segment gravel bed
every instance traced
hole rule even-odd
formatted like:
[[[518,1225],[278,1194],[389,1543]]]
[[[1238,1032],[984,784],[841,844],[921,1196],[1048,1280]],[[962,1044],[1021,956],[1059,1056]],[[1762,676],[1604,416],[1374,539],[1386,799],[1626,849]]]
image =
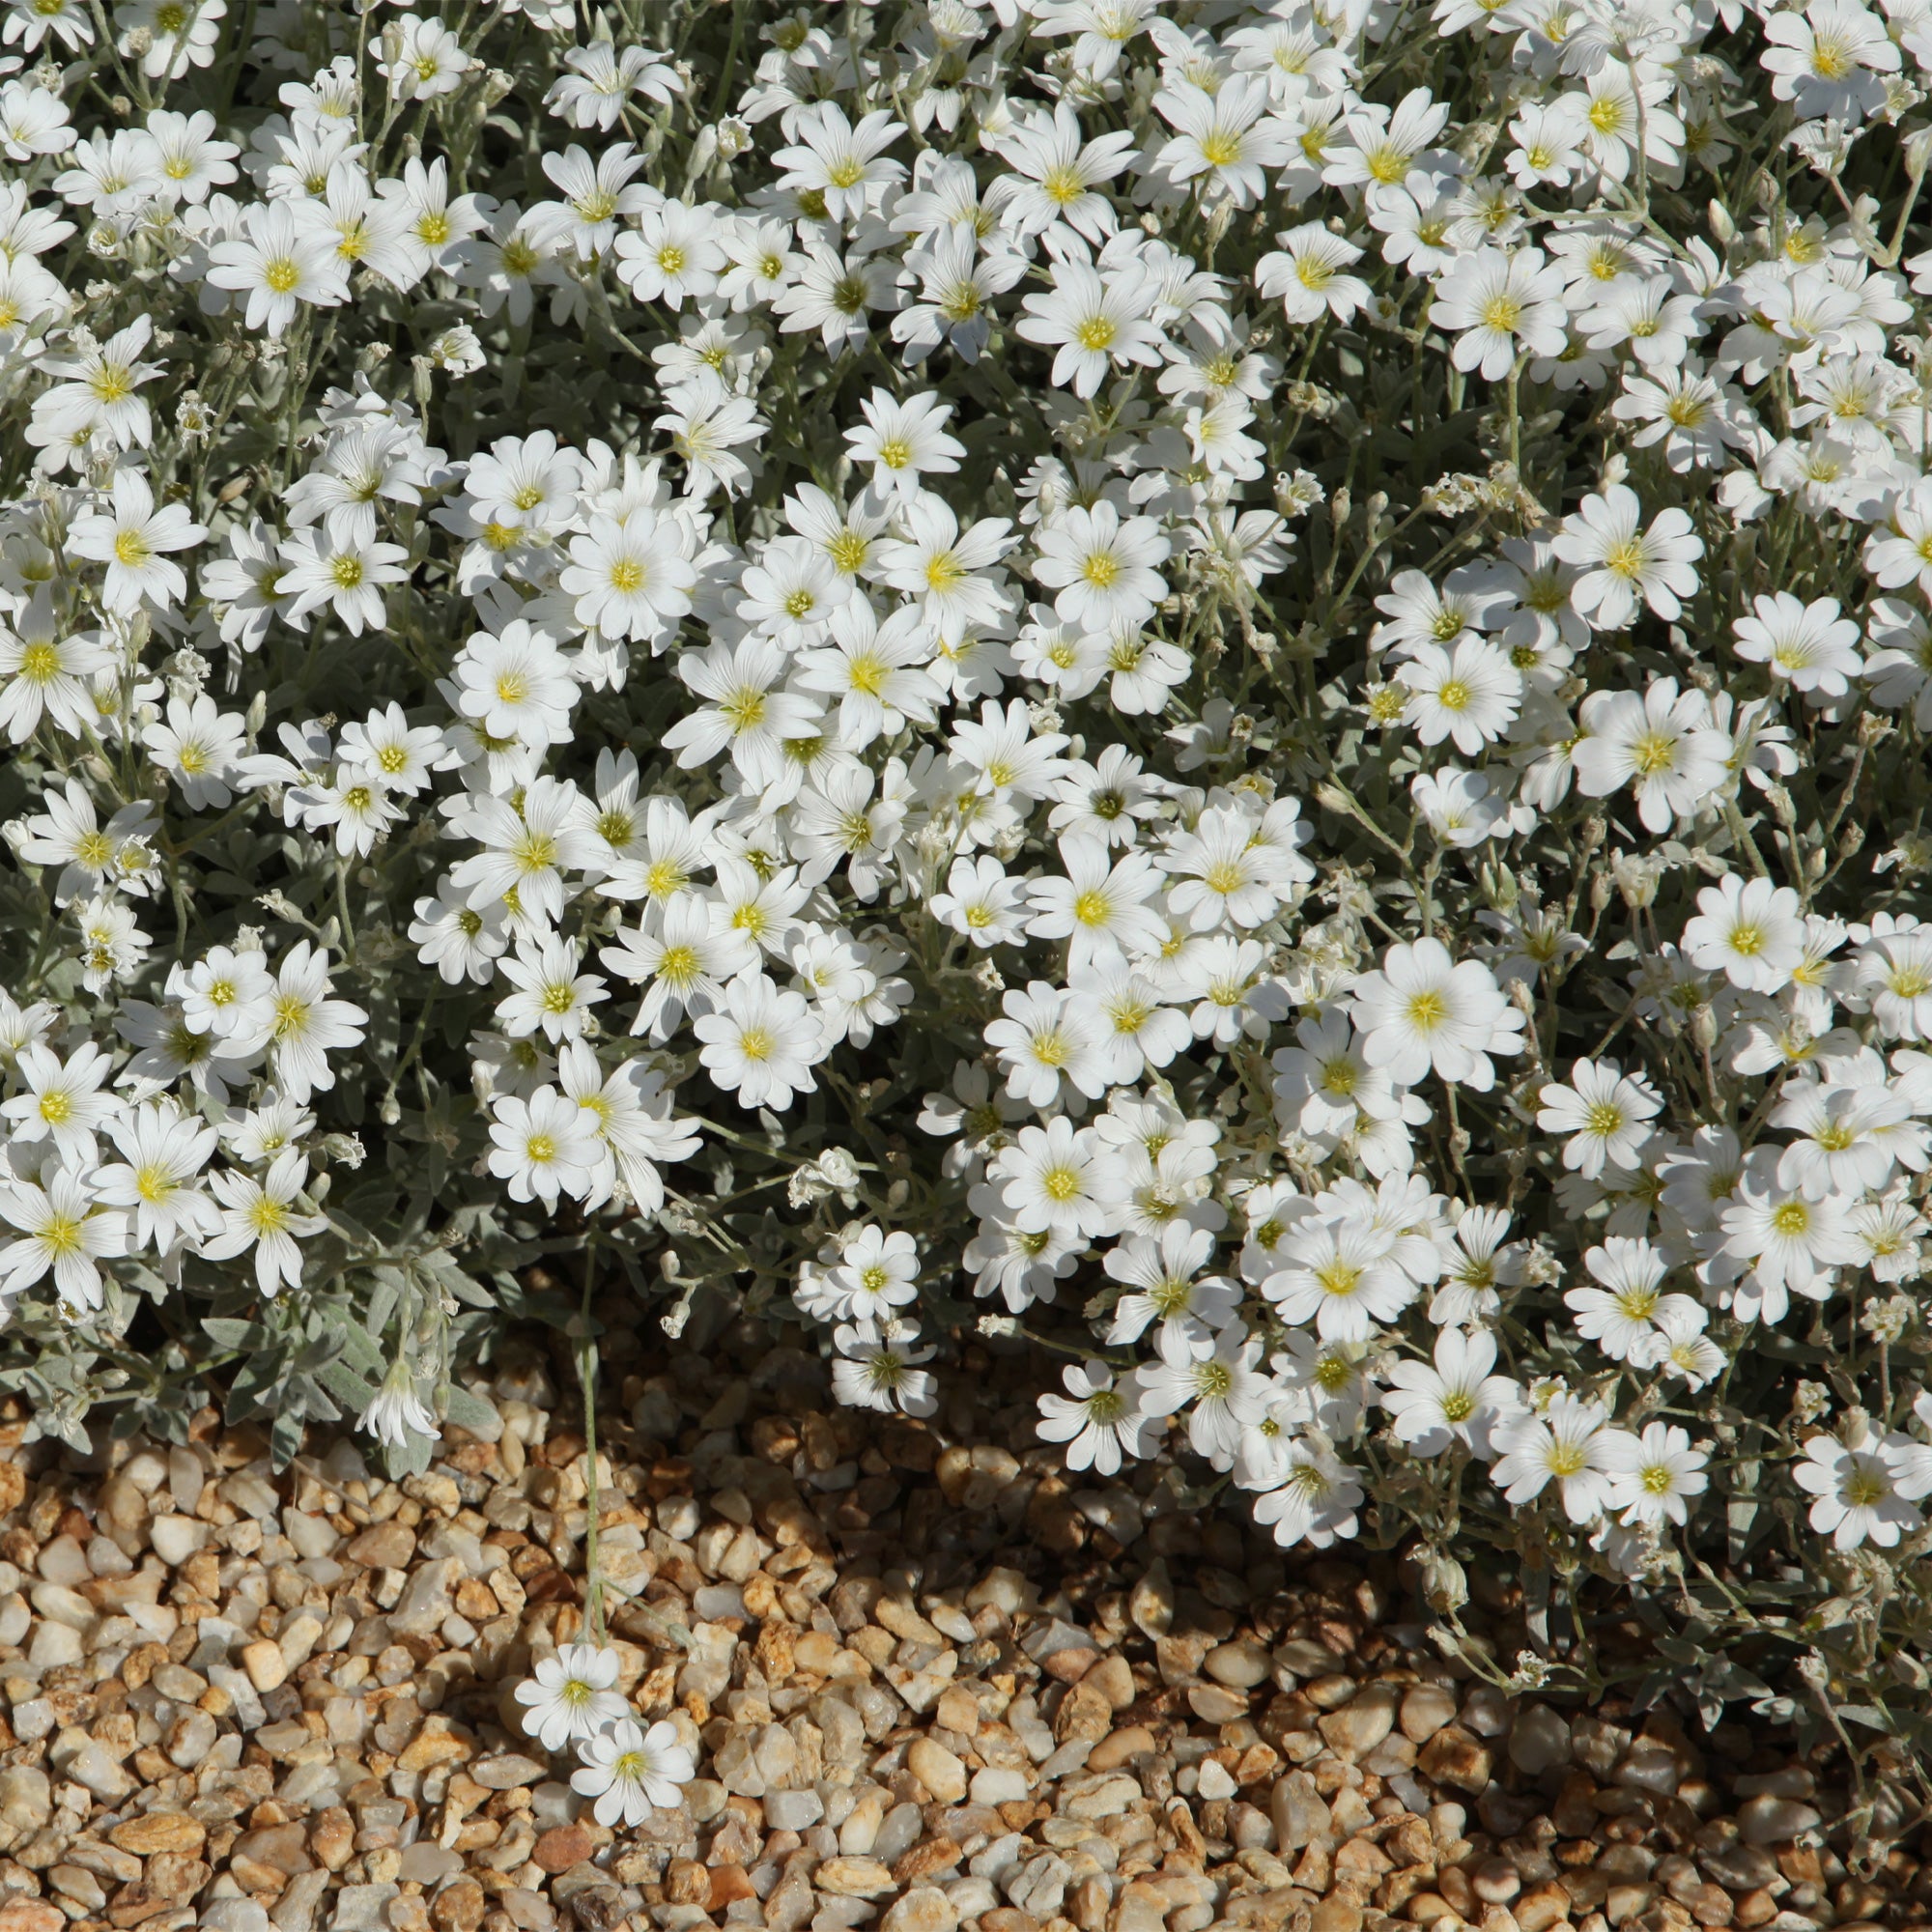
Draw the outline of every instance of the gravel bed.
[[[344,1439],[275,1476],[259,1435],[204,1412],[185,1445],[119,1442],[92,1460],[0,1431],[0,1932],[142,1927],[148,1932],[546,1932],[561,1927],[845,1932],[1371,1932],[1393,1924],[1502,1932],[1914,1926],[1932,1920],[1932,1874],[1902,1849],[1873,1874],[1848,1872],[1830,1771],[1729,1721],[1710,1733],[1607,1699],[1587,1715],[1507,1698],[1439,1653],[1396,1565],[1375,1555],[1287,1561],[1255,1531],[1203,1513],[1171,1470],[1140,1467],[1134,1487],[1071,1478],[1031,1440],[1029,1406],[1003,1407],[996,1357],[926,1425],[834,1409],[816,1359],[731,1333],[667,1367],[616,1331],[599,1498],[610,1634],[639,1715],[673,1719],[697,1754],[698,1781],[636,1833],[604,1830],[519,1721],[513,1688],[554,1644],[583,1636],[584,1445],[542,1354],[526,1353],[487,1388],[502,1423],[496,1441],[452,1429],[429,1472],[389,1484]],[[1514,1605],[1489,1588],[1470,1616],[1512,1658]]]

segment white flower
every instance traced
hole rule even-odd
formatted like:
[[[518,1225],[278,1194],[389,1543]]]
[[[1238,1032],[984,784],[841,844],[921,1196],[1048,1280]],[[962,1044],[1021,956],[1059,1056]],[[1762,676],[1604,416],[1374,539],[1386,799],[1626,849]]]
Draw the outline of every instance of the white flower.
[[[96,1132],[114,1121],[120,1109],[112,1094],[101,1090],[112,1067],[106,1056],[91,1041],[82,1041],[66,1060],[38,1039],[19,1048],[13,1069],[23,1090],[0,1103],[0,1117],[8,1121],[11,1140],[25,1148],[45,1139],[78,1169],[90,1169],[97,1155]]]
[[[931,725],[942,693],[927,668],[932,653],[916,607],[900,606],[881,621],[869,598],[833,593],[828,586],[829,639],[822,646],[801,652],[792,675],[805,691],[838,700],[838,732],[845,749],[858,753],[879,737],[895,735],[908,721]]]
[[[860,404],[866,425],[846,430],[843,438],[855,463],[870,463],[874,488],[882,494],[892,490],[907,499],[918,495],[922,475],[955,472],[966,447],[945,430],[953,409],[933,392],[917,393],[902,400],[877,388]]]
[[[210,1173],[210,1182],[221,1206],[222,1233],[202,1244],[201,1252],[210,1259],[224,1261],[253,1249],[255,1280],[263,1295],[274,1296],[283,1285],[299,1288],[303,1269],[299,1241],[323,1232],[328,1226],[326,1216],[302,1213],[296,1204],[307,1181],[308,1159],[292,1147],[277,1152],[261,1180],[233,1169],[216,1169]]]
[[[1640,821],[1652,833],[1668,831],[1674,818],[1696,811],[1728,779],[1731,742],[1713,726],[1708,699],[1695,689],[1680,692],[1675,678],[1652,678],[1642,692],[1595,690],[1584,698],[1578,715],[1583,733],[1571,749],[1578,788],[1589,797],[1604,797],[1629,784],[1635,794]]]
[[[1239,210],[1263,197],[1267,172],[1287,158],[1291,143],[1287,125],[1269,111],[1269,86],[1264,75],[1236,72],[1211,92],[1185,80],[1167,86],[1154,96],[1153,106],[1177,131],[1152,157],[1152,165],[1177,185],[1198,183],[1207,200],[1223,199]]]
[[[777,689],[789,668],[784,651],[769,638],[748,637],[733,646],[718,642],[678,657],[677,675],[707,701],[666,732],[662,741],[684,767],[703,766],[728,750],[733,764],[752,784],[762,787],[777,781],[784,768],[786,740],[813,736],[819,725],[819,710],[811,698]]]
[[[1569,1135],[1563,1153],[1564,1165],[1592,1179],[1601,1174],[1607,1163],[1634,1168],[1653,1130],[1649,1124],[1662,1108],[1662,1098],[1645,1077],[1624,1075],[1614,1062],[1582,1060],[1573,1063],[1570,1085],[1550,1084],[1542,1087],[1537,1124],[1548,1132]]]
[[[699,301],[712,294],[728,259],[710,211],[692,208],[680,201],[667,200],[640,211],[637,230],[620,233],[614,246],[615,272],[639,302],[659,301],[674,311],[688,300]],[[639,50],[627,47],[625,57],[636,56]]]
[[[1043,980],[1034,980],[1024,990],[1010,989],[1002,997],[1003,1018],[984,1027],[986,1044],[996,1050],[1007,1074],[1007,1091],[1014,1097],[1045,1109],[1060,1092],[1062,1081],[1095,1099],[1106,1088],[1095,1030],[1082,1018],[1065,992]]]
[[[173,1101],[161,1104],[148,1103],[109,1120],[107,1131],[126,1159],[102,1166],[92,1177],[99,1203],[131,1214],[130,1236],[136,1246],[150,1247],[165,1259],[182,1243],[204,1240],[220,1231],[219,1211],[195,1183],[217,1143],[213,1129],[183,1114]]]
[[[1887,1549],[1896,1546],[1903,1535],[1917,1532],[1923,1520],[1903,1491],[1902,1476],[1921,1476],[1917,1456],[1906,1460],[1918,1446],[1900,1434],[1881,1435],[1865,1421],[1845,1440],[1820,1432],[1806,1439],[1803,1459],[1792,1467],[1792,1481],[1815,1498],[1807,1515],[1810,1527],[1820,1535],[1829,1535],[1838,1550],[1854,1550],[1868,1543]],[[1922,1479],[1910,1485],[1914,1496],[1928,1493]]]
[[[1679,617],[1683,600],[1694,595],[1699,582],[1693,564],[1705,550],[1686,512],[1672,504],[1657,512],[1647,528],[1640,527],[1641,506],[1635,492],[1618,483],[1602,494],[1590,494],[1553,540],[1555,555],[1580,572],[1571,590],[1572,604],[1597,630],[1621,630],[1633,622],[1641,601],[1660,618]]]
[[[1510,251],[1482,247],[1459,259],[1438,283],[1429,318],[1438,327],[1458,331],[1452,358],[1459,369],[1479,371],[1488,382],[1499,382],[1508,375],[1521,353],[1551,356],[1561,354],[1567,336],[1562,275],[1534,246]]]
[[[1469,850],[1510,828],[1507,804],[1493,795],[1484,774],[1448,766],[1432,773],[1418,774],[1410,782],[1410,793],[1418,812],[1440,843],[1453,849]]]
[[[17,1233],[0,1248],[0,1292],[10,1300],[50,1274],[60,1299],[74,1311],[99,1308],[104,1297],[99,1262],[126,1253],[127,1217],[121,1209],[102,1205],[91,1182],[66,1167],[53,1166],[43,1174],[42,1182],[0,1179],[0,1217]]]
[[[1458,1440],[1476,1453],[1488,1456],[1493,1432],[1502,1423],[1516,1417],[1522,1406],[1520,1386],[1509,1377],[1493,1373],[1497,1350],[1493,1338],[1486,1329],[1468,1333],[1452,1326],[1441,1329],[1435,1344],[1433,1364],[1403,1359],[1386,1372],[1391,1386],[1380,1402],[1394,1418],[1395,1434],[1418,1455],[1440,1455]]]
[[[1423,744],[1434,746],[1448,737],[1464,755],[1473,755],[1503,734],[1518,714],[1522,689],[1521,676],[1500,649],[1481,638],[1465,636],[1448,649],[1434,643],[1420,644],[1395,674],[1410,695],[1405,718]]]
[[[1276,1307],[1283,1321],[1298,1324],[1312,1322],[1322,1339],[1366,1342],[1378,1326],[1393,1321],[1416,1296],[1416,1285],[1396,1262],[1394,1241],[1384,1230],[1353,1220],[1310,1220],[1291,1232],[1279,1245],[1285,1267],[1263,1282],[1261,1291]]]
[[[130,468],[115,470],[110,488],[111,509],[85,512],[73,520],[68,540],[78,556],[107,563],[102,601],[110,611],[130,615],[146,601],[164,611],[185,596],[186,578],[179,566],[168,560],[167,554],[192,548],[209,534],[179,502],[157,506],[148,478]]]
[[[1090,508],[1073,507],[1038,533],[1034,577],[1057,592],[1054,606],[1061,616],[1089,634],[1140,624],[1151,618],[1167,587],[1157,566],[1168,557],[1171,546],[1151,517],[1122,518],[1113,504],[1104,500]]]
[[[1803,10],[1781,10],[1766,19],[1765,38],[1773,43],[1760,56],[1760,65],[1775,76],[1771,90],[1776,99],[1792,101],[1799,115],[1852,122],[1885,102],[1887,93],[1879,75],[1899,71],[1902,57],[1886,31],[1885,22],[1852,0],[1809,0]]]
[[[616,1650],[570,1642],[536,1663],[533,1677],[515,1686],[515,1700],[525,1709],[524,1727],[551,1752],[559,1752],[570,1743],[593,1740],[608,1728],[625,1720],[631,1709],[627,1699],[615,1689],[621,1665]]]
[[[211,250],[208,280],[215,287],[246,294],[245,326],[249,330],[265,330],[270,338],[281,336],[295,320],[298,305],[332,306],[348,300],[347,266],[330,232],[310,202],[284,199],[249,205],[243,218],[243,239],[218,241]]]
[[[644,1214],[655,1214],[665,1207],[665,1188],[660,1165],[689,1158],[700,1146],[697,1121],[676,1117],[661,1072],[632,1059],[606,1072],[588,1043],[577,1038],[559,1050],[557,1079],[562,1090],[587,1117],[602,1147],[603,1159],[594,1170],[584,1205],[591,1209],[612,1198],[619,1180],[632,1203]]]
[[[1585,1266],[1601,1287],[1573,1289],[1565,1294],[1565,1305],[1576,1314],[1577,1332],[1613,1359],[1639,1369],[1655,1367],[1668,1354],[1673,1336],[1702,1329],[1703,1308],[1689,1296],[1662,1293],[1660,1287],[1669,1267],[1667,1259],[1648,1240],[1613,1236],[1584,1252]]]
[[[1864,668],[1857,647],[1861,630],[1856,621],[1841,616],[1837,600],[1827,597],[1807,603],[1784,591],[1753,599],[1753,614],[1736,619],[1736,655],[1747,662],[1764,663],[1774,679],[1786,681],[1815,702],[1844,696]]]
[[[1277,1544],[1286,1548],[1304,1542],[1314,1548],[1327,1548],[1339,1539],[1352,1539],[1359,1525],[1356,1511],[1366,1495],[1357,1472],[1340,1462],[1328,1447],[1309,1437],[1298,1438],[1289,1447],[1284,1480],[1256,1500],[1255,1520],[1270,1528]]]
[[[189,810],[225,809],[232,801],[231,783],[238,781],[244,739],[243,721],[238,714],[221,712],[213,698],[203,693],[187,702],[178,697],[169,699],[165,720],[148,724],[141,734],[142,743],[157,766],[174,781]]]
[[[994,567],[1013,543],[1006,518],[981,518],[963,530],[952,509],[941,499],[926,493],[912,499],[902,511],[905,539],[880,542],[877,562],[886,582],[898,590],[922,599],[925,617],[946,642],[957,643],[971,626],[998,622],[1005,611],[1005,594]]]
[[[1608,1415],[1602,1404],[1565,1392],[1554,1396],[1544,1410],[1510,1419],[1494,1432],[1493,1442],[1502,1452],[1492,1467],[1492,1480],[1515,1506],[1534,1500],[1554,1480],[1568,1519],[1578,1525],[1595,1521],[1611,1500]]]
[[[1065,1444],[1063,1454],[1069,1469],[1110,1476],[1119,1472],[1124,1459],[1151,1455],[1154,1445],[1148,1434],[1151,1420],[1135,1407],[1132,1389],[1117,1386],[1112,1373],[1102,1361],[1091,1360],[1064,1368],[1063,1382],[1069,1396],[1046,1392],[1037,1400],[1041,1418],[1035,1428],[1042,1440]]]
[[[1075,973],[1094,962],[1157,953],[1167,937],[1166,924],[1151,904],[1159,891],[1162,877],[1148,858],[1132,851],[1114,860],[1107,845],[1085,838],[1062,838],[1059,853],[1065,875],[1049,872],[1032,881],[1029,890],[1035,910],[1026,929],[1034,937],[1067,940],[1067,968]]]
[[[935,1352],[930,1345],[922,1350],[913,1347],[914,1331],[901,1322],[887,1322],[881,1331],[845,1324],[835,1329],[834,1341],[838,1353],[833,1364],[833,1393],[845,1406],[868,1407],[884,1413],[899,1412],[922,1417],[937,1410],[936,1378],[918,1365]]]
[[[876,1328],[894,1319],[894,1312],[916,1300],[920,1264],[914,1236],[901,1230],[888,1233],[874,1224],[867,1224],[836,1250],[836,1264],[802,1280],[795,1293],[801,1304],[821,1319],[851,1322],[861,1328]]]
[[[1823,1302],[1833,1291],[1833,1267],[1858,1260],[1857,1246],[1844,1220],[1845,1204],[1832,1197],[1808,1201],[1801,1191],[1781,1186],[1777,1177],[1779,1150],[1761,1146],[1747,1156],[1733,1204],[1719,1214],[1725,1253],[1749,1265],[1749,1272],[1733,1295],[1733,1311],[1743,1320],[1781,1321],[1789,1308],[1789,1293]]]
[[[388,612],[383,599],[383,584],[407,582],[411,573],[401,567],[410,554],[400,543],[380,543],[346,533],[339,536],[326,529],[299,529],[282,547],[282,572],[275,592],[288,600],[288,621],[297,624],[327,604],[354,639],[366,630],[381,630]]]
[[[361,1044],[368,1012],[355,1004],[331,998],[327,954],[305,940],[298,941],[282,960],[270,1000],[270,1046],[275,1080],[291,1100],[304,1103],[314,1092],[333,1088],[336,1076],[327,1057]]]
[[[593,1119],[573,1099],[546,1085],[526,1099],[510,1094],[497,1098],[489,1134],[494,1147],[489,1158],[489,1172],[507,1181],[514,1201],[541,1200],[553,1211],[561,1194],[587,1195],[601,1156]]]
[[[582,1746],[583,1762],[571,1777],[572,1789],[595,1800],[593,1814],[600,1825],[637,1828],[653,1808],[669,1808],[679,1804],[682,1787],[695,1776],[695,1762],[673,1723],[661,1719],[645,1729],[627,1717]]]
[[[1012,1143],[999,1151],[988,1164],[989,1179],[1001,1184],[1000,1198],[1021,1231],[1091,1237],[1106,1229],[1115,1211],[1100,1190],[1108,1176],[1101,1147],[1092,1130],[1079,1130],[1063,1115],[1055,1115],[1042,1126],[1029,1125],[1020,1128]]]
[[[1361,258],[1362,250],[1318,222],[1309,222],[1276,236],[1282,250],[1263,256],[1256,268],[1256,287],[1264,297],[1282,298],[1289,323],[1306,325],[1330,315],[1345,324],[1371,301],[1369,283],[1344,270]]]
[[[505,1033],[514,1038],[540,1031],[553,1042],[580,1037],[591,1016],[590,1009],[609,997],[601,977],[580,972],[581,954],[577,944],[551,934],[520,937],[515,955],[499,958],[496,968],[517,990],[497,1003],[497,1015]]]
[[[12,619],[15,629],[0,628],[0,726],[14,745],[25,744],[45,717],[67,735],[74,736],[93,724],[97,715],[93,695],[93,679],[111,666],[114,658],[98,635],[82,633],[60,637],[43,601],[38,598],[30,609]]]
[[[1601,1458],[1609,1474],[1609,1508],[1619,1512],[1625,1524],[1686,1523],[1690,1500],[1707,1491],[1707,1450],[1692,1446],[1687,1430],[1655,1420],[1638,1435],[1624,1430],[1607,1431]]]
[[[1239,1450],[1241,1428],[1262,1416],[1266,1383],[1254,1368],[1261,1351],[1261,1338],[1249,1336],[1242,1323],[1236,1321],[1210,1335],[1190,1336],[1171,1324],[1163,1324],[1157,1338],[1158,1360],[1134,1372],[1142,1412],[1152,1419],[1187,1412],[1190,1447],[1221,1468],[1229,1468]]]
[[[440,1433],[437,1420],[416,1390],[414,1374],[407,1359],[397,1359],[358,1418],[357,1427],[390,1447],[404,1448],[416,1436],[437,1437]]]
[[[825,101],[801,111],[791,125],[799,144],[780,149],[772,156],[773,164],[786,171],[785,185],[796,194],[816,196],[833,220],[856,219],[877,202],[885,188],[904,178],[904,167],[882,153],[906,130],[884,110],[867,113],[854,126],[835,102]]]
[[[701,1043],[699,1057],[716,1086],[748,1108],[769,1107],[781,1112],[789,1107],[796,1093],[812,1091],[816,1084],[810,1069],[823,1053],[823,1027],[799,993],[778,987],[766,975],[753,968],[736,976],[725,987],[722,1009],[695,1019],[694,1030]]]
[[[1442,1078],[1487,1093],[1494,1082],[1492,1055],[1511,1056],[1522,1051],[1523,1017],[1507,1002],[1489,968],[1474,960],[1455,962],[1440,941],[1431,938],[1388,948],[1379,970],[1355,976],[1350,1010],[1365,1037],[1366,1059],[1405,1086],[1417,1084],[1432,1068]]]
[[[621,519],[604,515],[592,515],[585,532],[569,540],[570,563],[560,574],[561,589],[572,598],[577,622],[616,639],[650,642],[654,649],[674,630],[676,621],[689,611],[697,573],[686,556],[677,527],[648,507],[638,507]]]
[[[1239,1291],[1224,1278],[1199,1276],[1213,1252],[1213,1236],[1181,1222],[1163,1229],[1157,1237],[1134,1236],[1108,1252],[1104,1264],[1108,1276],[1129,1290],[1115,1303],[1113,1323],[1107,1338],[1112,1346],[1137,1340],[1153,1321],[1177,1327],[1191,1340],[1226,1325],[1239,1308]]]
[[[932,895],[928,902],[933,915],[980,948],[1017,942],[1027,927],[1021,885],[1009,878],[997,859],[983,856],[976,859],[955,858],[949,872],[946,891]]]
[[[523,911],[554,923],[562,915],[565,894],[562,872],[594,865],[601,849],[592,807],[571,782],[544,777],[534,780],[523,792],[520,809],[505,798],[477,798],[471,803],[469,831],[485,849],[459,862],[449,873],[454,883],[468,892],[470,905],[487,909],[515,892]]]
[[[1800,899],[1792,888],[1776,886],[1767,878],[1745,879],[1729,872],[1715,886],[1698,893],[1699,915],[1687,923],[1683,937],[1685,951],[1695,964],[1707,972],[1722,971],[1734,986],[1760,993],[1775,993],[1787,984],[1804,957],[1805,931]]]
[[[1179,881],[1168,894],[1171,914],[1201,933],[1226,925],[1247,930],[1265,923],[1293,887],[1314,877],[1314,869],[1297,849],[1313,836],[1312,828],[1296,820],[1294,802],[1287,800],[1286,838],[1278,841],[1257,838],[1257,824],[1248,812],[1231,806],[1214,805],[1201,814],[1191,831],[1171,840],[1160,859],[1161,867]]]
[[[1056,350],[1051,378],[1056,386],[1069,386],[1082,398],[1094,396],[1115,363],[1159,366],[1162,334],[1150,319],[1152,293],[1140,273],[1128,271],[1106,277],[1083,263],[1065,261],[1055,264],[1051,292],[1024,298],[1025,315],[1016,327],[1020,337]]]

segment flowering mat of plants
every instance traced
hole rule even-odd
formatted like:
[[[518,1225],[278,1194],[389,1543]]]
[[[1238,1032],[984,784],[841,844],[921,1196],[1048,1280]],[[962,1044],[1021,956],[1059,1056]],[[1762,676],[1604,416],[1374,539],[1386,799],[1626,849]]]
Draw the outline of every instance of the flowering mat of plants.
[[[0,1467],[0,1932],[144,1927],[150,1932],[525,1932],[770,1928],[775,1932],[1376,1932],[1399,1925],[1505,1932],[1921,1926],[1932,1904],[1932,1872],[1902,1849],[1858,1869],[1842,1753],[1758,1719],[1702,1728],[1614,1696],[1592,1709],[1503,1694],[1432,1641],[1413,1576],[1384,1555],[1283,1556],[1264,1530],[1167,1506],[1143,1475],[1069,1482],[1032,1438],[1028,1364],[980,1364],[980,1396],[925,1424],[841,1410],[817,1355],[744,1326],[693,1358],[627,1360],[611,1381],[598,1509],[609,1643],[584,1649],[585,1454],[570,1406],[550,1407],[569,1363],[516,1350],[425,1472],[387,1482],[344,1436],[274,1473],[262,1433],[199,1415],[185,1444],[121,1443],[93,1465],[43,1442]],[[568,1700],[548,1694],[578,1676],[671,1742],[683,1788],[655,1793],[573,1773]],[[1526,1640],[1520,1591],[1481,1589],[1465,1616],[1477,1642],[1509,1653]]]
[[[231,1444],[220,1537],[145,1571],[141,1539],[20,1530],[23,1626],[34,1837],[135,1776],[262,1778],[231,1882],[312,1856],[288,1808],[346,1807],[344,1931],[474,1852],[502,1879],[617,1839],[573,1910],[790,1918],[846,1833],[857,1901],[909,1886],[890,1932],[950,1932],[947,1917],[1218,1913],[1169,1855],[1289,1909],[1635,1916],[1893,1916],[1932,1803],[1932,1343],[1923,1292],[1932,1166],[1932,480],[1927,0],[0,0],[0,1383],[28,1459],[142,1455],[118,1505],[192,1540],[202,1450]],[[733,1322],[820,1419],[792,1450],[784,1401],[728,1480],[725,1409],[598,1544],[597,1406],[585,1409],[582,1628],[529,1662],[510,1610],[565,1608],[569,1458],[491,1489],[502,1349],[540,1330],[585,1388],[647,1329],[700,1388]],[[1119,1566],[1108,1586],[1044,1578],[1039,1607],[937,1555],[979,1525]],[[357,1441],[419,1520],[356,1525],[307,1456]],[[51,1889],[78,1914],[146,1914],[117,1824]],[[989,1376],[1012,1394],[983,1465],[895,1461],[963,1435]],[[470,1708],[445,1648],[507,1693],[497,1733],[414,1728]],[[439,1894],[444,1916],[540,1911],[523,1881]],[[1485,1898],[1487,1861],[1546,1815],[1553,1833]],[[608,1413],[671,1454],[666,1398]],[[275,1899],[292,1921],[328,1886],[323,1859]],[[1759,1768],[1739,1725],[1787,1737],[1796,1762]],[[1359,1690],[1384,1665],[1469,1687]],[[675,1631],[627,1584],[678,1592]]]

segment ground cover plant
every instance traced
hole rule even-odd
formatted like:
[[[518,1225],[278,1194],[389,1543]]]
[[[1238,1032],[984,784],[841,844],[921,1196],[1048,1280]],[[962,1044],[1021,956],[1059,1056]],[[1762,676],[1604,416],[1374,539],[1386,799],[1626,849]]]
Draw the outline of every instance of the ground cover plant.
[[[350,1416],[418,1468],[440,1420],[484,1420],[463,1379],[506,1319],[572,1320],[614,1272],[673,1336],[706,1295],[812,1335],[845,1402],[929,1415],[963,1345],[1041,1351],[1040,1435],[1074,1473],[1146,1460],[1190,1506],[1239,1506],[1290,1546],[1401,1548],[1455,1648],[1507,1684],[1592,1691],[1623,1674],[1717,1716],[1740,1698],[1851,1748],[1872,1830],[1906,1819],[1932,1704],[1922,1205],[1932,1146],[1925,732],[1932,720],[1924,178],[1932,14],[1916,5],[1094,3],[376,7],[9,0],[0,28],[0,1375],[51,1433],[183,1428],[209,1376],[290,1455],[306,1426]],[[1518,1577],[1534,1646],[1496,1660],[1458,1636],[1472,1562]],[[619,1805],[690,1773],[676,1745],[588,1730],[592,1785]],[[1659,1632],[1641,1665],[1599,1654],[1592,1607],[1614,1600]]]

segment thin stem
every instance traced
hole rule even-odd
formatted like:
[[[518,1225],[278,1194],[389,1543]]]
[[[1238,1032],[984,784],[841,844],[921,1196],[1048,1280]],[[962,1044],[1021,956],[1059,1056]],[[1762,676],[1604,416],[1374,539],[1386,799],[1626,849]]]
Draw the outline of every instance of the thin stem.
[[[592,1312],[592,1297],[596,1275],[596,1236],[594,1228],[586,1237],[580,1323],[578,1366],[582,1392],[585,1441],[586,1524],[584,1551],[585,1565],[585,1610],[592,1642],[601,1648],[606,1640],[597,1542],[601,1513],[595,1394],[599,1364]]]

